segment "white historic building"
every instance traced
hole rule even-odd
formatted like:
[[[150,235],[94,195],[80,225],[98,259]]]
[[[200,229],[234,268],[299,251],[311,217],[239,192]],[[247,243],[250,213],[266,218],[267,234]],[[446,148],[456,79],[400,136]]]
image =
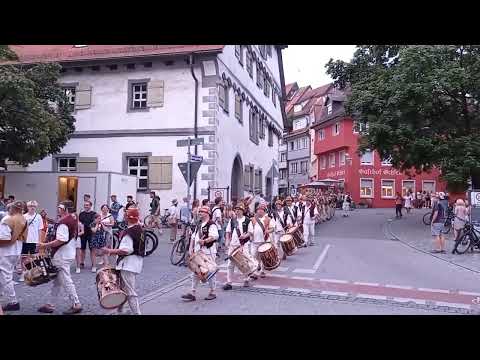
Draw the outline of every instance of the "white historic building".
[[[60,153],[46,158],[21,170],[31,172],[60,172],[72,177],[77,173],[108,172],[137,176],[137,194],[133,194],[145,210],[149,201],[148,192],[153,189],[160,195],[162,208],[168,207],[172,198],[180,199],[186,195],[187,186],[177,164],[187,160],[186,147],[177,147],[177,140],[196,137],[204,139],[204,143],[191,151],[204,159],[190,192],[200,199],[208,197],[208,188],[229,188],[222,193],[232,199],[244,196],[245,191],[260,191],[268,197],[278,194],[278,146],[285,119],[282,103],[282,91],[284,87],[281,46],[263,45],[110,45],[34,45],[30,46],[10,46],[18,54],[20,62],[57,61],[63,66],[61,82],[74,108],[76,131]],[[76,200],[84,194],[75,194]],[[106,198],[96,203],[107,202]],[[18,171],[18,167],[7,169]]]

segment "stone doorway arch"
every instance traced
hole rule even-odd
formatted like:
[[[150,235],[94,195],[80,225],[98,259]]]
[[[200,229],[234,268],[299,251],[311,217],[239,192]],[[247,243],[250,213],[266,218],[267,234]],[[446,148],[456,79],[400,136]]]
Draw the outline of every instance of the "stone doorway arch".
[[[233,162],[231,180],[231,198],[233,203],[244,197],[243,196],[243,163],[239,154],[237,154]]]

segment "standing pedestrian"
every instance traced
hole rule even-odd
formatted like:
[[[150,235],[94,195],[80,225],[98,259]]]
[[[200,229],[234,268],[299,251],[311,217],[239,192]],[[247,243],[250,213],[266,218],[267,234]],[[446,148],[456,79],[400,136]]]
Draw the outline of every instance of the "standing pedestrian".
[[[141,315],[137,292],[135,288],[136,276],[142,272],[143,264],[143,258],[140,254],[143,229],[139,223],[140,214],[137,208],[131,208],[126,211],[125,217],[128,225],[129,226],[121,239],[117,249],[104,248],[103,250],[109,255],[118,255],[116,269],[120,271],[121,289],[126,292],[129,306],[133,314],[137,315]],[[124,308],[122,304],[117,310],[118,313],[123,313]]]
[[[406,194],[403,198],[404,202],[404,206],[406,210],[407,214],[409,214],[412,208],[413,196],[412,192],[410,191],[406,193]],[[420,198],[416,201],[420,201],[421,204],[422,200],[421,198]]]
[[[274,243],[280,256],[281,256],[283,260],[286,260],[286,256],[281,245],[280,240],[281,236],[285,234],[288,228],[293,226],[292,222],[292,218],[288,216],[284,210],[284,205],[282,200],[278,199],[275,203],[275,208],[272,215],[275,222]]]
[[[95,214],[94,222],[90,226],[92,232],[91,245],[90,250],[92,267],[91,270],[92,274],[97,272],[96,264],[96,260],[97,254],[104,253],[101,249],[106,246],[105,235],[105,231],[102,222],[102,218],[100,214]],[[108,263],[108,257],[107,260]]]
[[[52,300],[58,296],[62,288],[68,296],[72,304],[71,308],[62,314],[70,315],[79,313],[83,310],[77,294],[76,289],[71,277],[70,270],[71,264],[75,258],[76,247],[75,240],[77,233],[77,219],[71,214],[75,211],[73,207],[66,207],[73,204],[68,204],[65,202],[58,205],[58,212],[60,219],[56,232],[55,240],[47,243],[39,244],[40,248],[47,248],[51,249],[52,259],[52,264],[58,268],[58,272],[50,292],[50,301],[38,309],[39,312],[46,313],[53,313],[55,309]]]
[[[24,273],[25,269],[24,264],[26,259],[30,255],[36,254],[38,245],[40,240],[43,228],[43,222],[40,215],[37,212],[38,203],[35,201],[29,201],[27,204],[28,212],[24,216],[28,224],[28,234],[26,242],[23,243],[22,250],[22,268],[23,270],[21,275],[19,281],[24,282]]]
[[[198,209],[199,211],[199,200],[197,199],[195,199],[192,204],[192,220],[194,224],[197,224],[199,220]]]
[[[77,220],[77,228],[76,247],[76,254],[75,258],[76,262],[76,271],[75,271],[78,275],[81,271],[81,267],[80,265],[82,261],[81,237],[83,236],[84,232],[84,226],[79,220],[75,213],[75,216],[74,216]]]
[[[348,217],[349,215],[351,200],[349,194],[346,194],[344,197],[342,207],[343,212],[342,216],[344,217]]]
[[[127,210],[131,207],[136,207],[136,204],[134,200],[133,201],[133,196],[129,195],[127,197],[127,202],[125,206],[125,210]]]
[[[445,195],[442,191],[439,194],[439,199],[436,203],[432,211],[431,233],[434,238],[434,249],[430,251],[433,253],[445,253],[445,241],[444,232],[445,228],[444,224],[445,222],[446,212],[448,208],[448,202],[445,207]]]
[[[113,248],[113,227],[115,223],[113,216],[111,215],[109,207],[105,203],[101,208],[101,222],[103,229],[105,233],[105,246],[108,248]],[[104,265],[102,264],[108,265],[109,263],[108,255],[104,254],[103,257],[103,262],[100,262],[99,265]]]
[[[95,219],[96,214],[92,209],[92,201],[84,201],[84,211],[80,212],[78,219],[83,224],[84,228],[84,232],[81,238],[81,259],[80,266],[82,269],[85,265],[84,263],[85,261],[87,243],[89,245],[90,253],[92,250],[91,244],[92,238],[92,233],[91,226]],[[93,268],[93,262],[92,265]]]
[[[158,225],[159,221],[160,211],[160,199],[153,190],[150,193],[150,198],[152,199],[150,205],[150,215],[152,215],[153,216],[155,221]]]
[[[113,217],[115,222],[118,222],[118,220],[120,209],[124,208],[123,207],[117,200],[117,196],[115,195],[111,195],[110,213],[111,213]]]
[[[178,220],[180,216],[179,215],[178,203],[177,199],[172,199],[172,204],[169,210],[169,225],[171,226],[170,241],[172,244],[176,241],[178,226]]]
[[[400,193],[398,192],[396,193],[395,204],[396,214],[396,218],[402,218],[402,205],[403,199]]]
[[[17,201],[8,205],[8,214],[0,221],[0,291],[7,299],[8,303],[2,306],[3,312],[12,311],[20,311],[20,305],[17,299],[14,287],[13,277],[13,273],[21,253],[23,242],[28,238],[28,224],[22,214],[23,208],[23,202]]]
[[[422,193],[424,193],[425,203],[425,208],[431,208],[431,200],[430,193],[425,191]]]
[[[457,199],[455,203],[454,215],[455,215],[453,226],[454,230],[454,234],[455,240],[458,240],[460,234],[466,222],[468,217],[468,213],[464,200],[460,199]]]

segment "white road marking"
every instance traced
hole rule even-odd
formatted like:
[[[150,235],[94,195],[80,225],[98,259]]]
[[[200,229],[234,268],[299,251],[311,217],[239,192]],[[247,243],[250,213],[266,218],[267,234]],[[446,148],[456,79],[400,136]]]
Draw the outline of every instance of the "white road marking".
[[[468,292],[462,291],[457,292],[462,295],[469,295],[476,296],[480,296],[480,293]]]
[[[234,286],[242,287],[243,285],[243,283],[233,282],[232,281],[231,285]]]
[[[223,270],[220,270],[217,272],[222,273],[226,273],[229,271],[225,269],[221,269]]]
[[[382,300],[386,300],[387,298],[387,296],[376,295],[366,294],[357,294],[356,297],[361,298],[371,299]]]
[[[255,285],[252,287],[257,288],[276,289],[274,290],[279,289],[280,289],[280,286],[263,285]]]
[[[354,282],[355,285],[359,285],[372,286],[377,286],[381,285],[379,283],[375,283],[361,282]]]
[[[471,309],[470,305],[466,304],[458,303],[438,302],[434,302],[435,306],[445,306],[457,308],[470,309]]]
[[[423,288],[418,288],[419,291],[433,292],[444,293],[450,294],[449,293],[451,292],[448,290],[437,289]]]
[[[278,274],[269,274],[269,277],[273,277],[284,278],[288,278],[288,275]]]
[[[396,302],[413,302],[418,304],[422,304],[425,305],[426,303],[426,301],[425,300],[421,300],[412,298],[408,298],[394,297],[392,300]]]
[[[307,293],[311,293],[311,290],[300,288],[287,288],[284,290],[298,292]]]
[[[294,268],[293,273],[300,273],[313,274],[317,271],[316,270],[308,269],[295,269]]]
[[[407,286],[393,285],[387,285],[389,284],[385,285],[385,287],[390,288],[403,289],[410,290],[415,289],[411,286]]]
[[[327,295],[342,296],[347,296],[348,294],[347,292],[343,292],[327,291],[321,291],[322,296],[323,295]]]
[[[349,282],[344,280],[328,279],[319,279],[321,281],[326,282],[337,283],[346,284]]]
[[[318,270],[321,264],[324,260],[331,245],[329,244],[327,244],[324,249],[315,263],[313,267],[316,270],[314,271]]]
[[[291,277],[291,279],[304,280],[314,280],[314,278],[308,277]]]
[[[275,271],[286,272],[290,269],[287,267],[283,267],[279,266],[279,267],[275,269]]]

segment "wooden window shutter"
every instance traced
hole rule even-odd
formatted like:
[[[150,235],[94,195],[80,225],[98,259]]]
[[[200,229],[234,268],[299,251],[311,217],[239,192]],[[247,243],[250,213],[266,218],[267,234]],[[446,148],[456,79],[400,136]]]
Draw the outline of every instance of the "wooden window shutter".
[[[240,96],[237,94],[235,94],[235,116],[241,123],[242,121],[242,104]]]
[[[250,174],[250,166],[246,165],[244,169],[244,186],[247,190],[249,188]]]
[[[92,88],[90,84],[85,83],[81,83],[77,86],[76,90],[75,99],[75,108],[76,110],[87,109],[91,107]]]
[[[219,85],[218,90],[218,100],[219,106],[223,109],[225,109],[225,88],[223,85]]]
[[[173,156],[151,156],[148,158],[149,174],[149,190],[172,190],[172,174]]]
[[[268,146],[273,146],[273,129],[270,127],[269,126],[268,133]]]
[[[78,157],[76,163],[78,173],[79,172],[96,172],[98,169],[98,161],[97,157]]]
[[[150,107],[163,107],[164,105],[164,81],[162,80],[152,80],[148,82],[147,89],[147,106]]]

